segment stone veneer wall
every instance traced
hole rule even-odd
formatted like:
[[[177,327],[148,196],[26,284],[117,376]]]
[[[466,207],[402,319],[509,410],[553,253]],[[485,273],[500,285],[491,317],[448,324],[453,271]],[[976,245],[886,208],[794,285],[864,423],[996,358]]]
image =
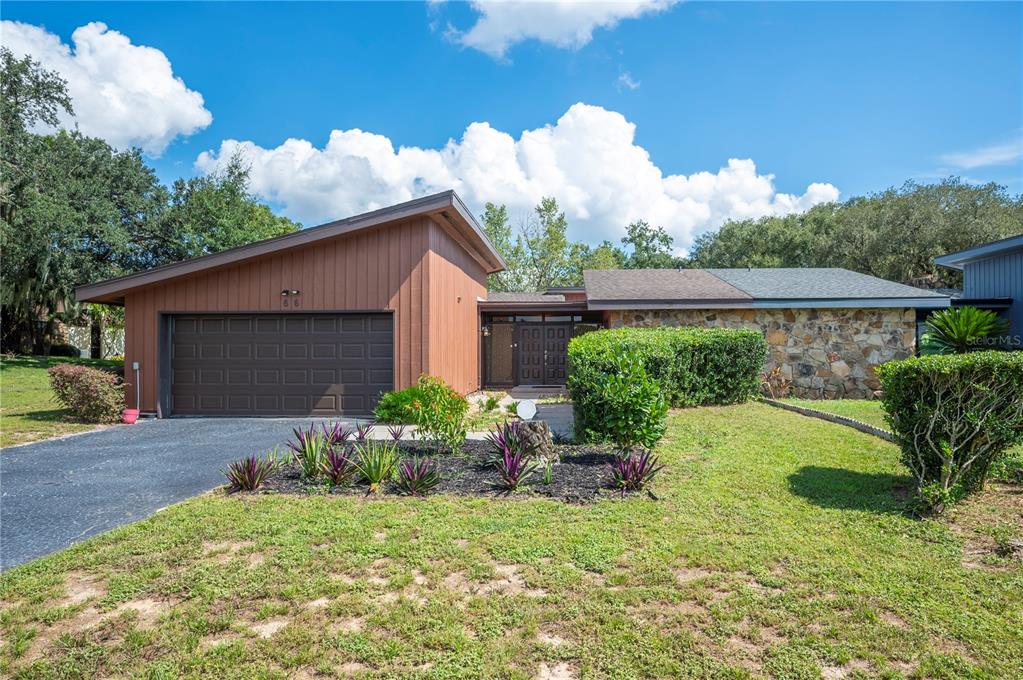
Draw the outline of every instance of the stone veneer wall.
[[[761,330],[767,338],[769,350],[765,373],[779,367],[783,377],[791,380],[793,395],[808,398],[869,397],[879,386],[874,370],[875,366],[890,360],[911,357],[915,350],[915,310],[908,308],[886,309],[820,309],[661,310],[629,310],[609,312],[609,327],[698,326],[732,328],[745,327]]]

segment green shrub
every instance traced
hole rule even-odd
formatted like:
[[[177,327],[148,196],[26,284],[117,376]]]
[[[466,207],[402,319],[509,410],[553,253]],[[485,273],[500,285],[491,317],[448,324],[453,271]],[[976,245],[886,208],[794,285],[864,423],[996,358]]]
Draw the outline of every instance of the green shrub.
[[[666,425],[667,405],[658,382],[649,375],[637,351],[627,351],[611,357],[609,361],[576,361],[569,376],[568,385],[574,404],[576,431],[589,441],[610,441],[626,452],[637,446],[653,447],[663,435]]]
[[[392,478],[398,462],[397,445],[393,442],[389,442],[377,440],[367,440],[355,445],[356,461],[355,465],[360,475],[369,485],[370,492],[375,493],[379,492],[382,484]]]
[[[666,402],[672,407],[741,403],[758,393],[768,346],[761,332],[749,329],[713,329],[694,327],[660,327],[656,328],[625,328],[592,332],[573,339],[569,346],[570,375],[586,366],[609,373],[616,357],[631,351],[639,356],[650,376],[658,382]]]
[[[85,422],[98,423],[111,423],[119,421],[124,407],[124,385],[117,376],[109,372],[81,365],[67,364],[59,364],[48,369],[50,384],[56,399],[62,406],[69,410],[72,416]]]
[[[1008,332],[1009,325],[994,312],[967,306],[943,309],[932,313],[926,320],[927,331],[921,343],[921,351],[925,354],[950,354],[971,352],[980,350],[997,348],[998,338]]]
[[[419,437],[455,451],[464,442],[466,434],[465,420],[469,407],[469,401],[439,378],[423,374],[415,386],[382,395],[374,414],[379,422],[416,425]]]
[[[916,479],[918,499],[923,511],[937,512],[983,486],[992,465],[1009,447],[1023,439],[1023,353],[990,351],[966,354],[929,356],[885,363],[878,368],[887,420],[902,451],[902,459]]]

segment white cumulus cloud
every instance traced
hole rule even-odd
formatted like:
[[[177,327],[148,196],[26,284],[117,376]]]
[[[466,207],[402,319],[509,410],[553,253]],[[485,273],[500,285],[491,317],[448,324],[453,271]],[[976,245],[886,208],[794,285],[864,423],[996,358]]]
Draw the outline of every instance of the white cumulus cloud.
[[[189,135],[208,126],[213,116],[204,106],[203,95],[188,88],[180,77],[174,75],[170,62],[163,52],[155,48],[133,44],[128,37],[96,21],[75,29],[71,38],[72,46],[63,43],[59,37],[38,26],[12,21],[1,21],[0,26],[0,44],[8,48],[18,57],[28,54],[45,68],[59,73],[67,82],[75,113],[74,121],[84,134],[103,138],[115,147],[139,146],[150,155],[159,155],[175,137]],[[61,123],[70,127],[72,120],[66,116]]]
[[[579,48],[590,42],[595,28],[611,29],[624,19],[635,18],[648,13],[661,11],[676,4],[679,0],[635,0],[613,1],[573,0],[476,0],[470,3],[479,16],[475,24],[465,31],[451,30],[448,35],[462,45],[479,50],[497,59],[503,58],[510,47],[525,40],[533,39],[563,48]]]
[[[237,153],[251,166],[252,189],[263,198],[282,205],[286,213],[309,224],[359,213],[452,188],[477,211],[488,201],[507,205],[512,214],[525,214],[545,196],[554,196],[567,214],[572,238],[592,242],[621,238],[628,223],[641,219],[664,227],[675,237],[677,247],[688,247],[696,235],[729,219],[777,215],[807,210],[815,204],[838,200],[839,189],[827,183],[812,183],[800,196],[776,192],[772,175],[760,174],[752,160],[731,159],[716,172],[699,172],[689,175],[666,175],[651,160],[647,151],[634,142],[635,126],[620,113],[577,102],[554,124],[522,132],[517,139],[485,122],[470,123],[459,140],[449,140],[442,148],[395,147],[388,137],[357,129],[332,131],[323,149],[305,140],[291,138],[275,148],[263,148],[249,141],[225,140],[218,150],[201,153],[196,161],[197,169],[208,173],[219,168]]]

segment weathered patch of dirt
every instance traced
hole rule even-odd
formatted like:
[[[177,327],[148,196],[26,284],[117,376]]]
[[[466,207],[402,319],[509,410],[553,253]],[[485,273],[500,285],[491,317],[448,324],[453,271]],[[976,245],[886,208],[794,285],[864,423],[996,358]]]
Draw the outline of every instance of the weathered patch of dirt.
[[[842,680],[857,671],[869,672],[870,664],[862,660],[853,660],[841,666],[824,665],[821,674],[823,680]]]
[[[579,676],[577,670],[567,663],[563,662],[552,666],[545,662],[541,663],[538,671],[534,678],[536,680],[576,680]]]
[[[58,601],[58,606],[76,606],[90,600],[99,599],[105,596],[106,592],[102,579],[94,575],[79,571],[72,571],[65,576],[65,597]]]
[[[541,643],[553,647],[559,647],[568,644],[566,640],[556,634],[543,631],[540,631],[537,636],[537,640]]]
[[[248,628],[260,637],[266,639],[273,637],[278,631],[286,626],[291,621],[286,617],[274,617],[258,623],[249,624]]]
[[[524,594],[528,597],[542,597],[548,594],[543,589],[527,587],[525,580],[519,572],[519,566],[510,564],[496,564],[492,566],[496,573],[496,578],[482,583],[474,581],[468,579],[463,572],[454,572],[445,577],[442,582],[446,588],[467,595],[483,595],[494,594],[513,595]]]
[[[336,620],[331,623],[328,628],[332,634],[337,632],[350,633],[359,632],[363,630],[365,623],[365,617],[355,617]]]
[[[682,567],[674,571],[675,578],[680,584],[684,584],[695,581],[707,578],[713,575],[714,572],[698,567]]]

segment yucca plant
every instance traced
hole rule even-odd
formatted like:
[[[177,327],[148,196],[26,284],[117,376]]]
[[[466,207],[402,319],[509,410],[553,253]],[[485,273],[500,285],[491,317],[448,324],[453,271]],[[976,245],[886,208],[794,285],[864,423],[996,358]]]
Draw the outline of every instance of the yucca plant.
[[[996,312],[965,306],[963,307],[952,307],[934,312],[927,319],[926,346],[928,352],[942,354],[959,354],[997,348],[997,337],[1008,333],[1009,326],[1007,322],[999,318]]]
[[[356,445],[357,459],[356,466],[360,475],[369,485],[369,490],[374,493],[378,492],[382,483],[388,480],[393,476],[397,460],[397,448],[394,443],[376,440],[368,440]]]
[[[495,460],[493,464],[498,473],[500,480],[496,485],[501,488],[510,491],[515,490],[537,470],[538,463],[528,457],[526,453],[505,448]]]
[[[234,491],[242,490],[247,491],[254,491],[260,488],[274,468],[273,462],[258,456],[252,456],[229,463],[225,474],[229,482],[230,489]]]
[[[397,485],[402,492],[411,496],[424,496],[431,492],[439,483],[441,478],[436,463],[429,458],[416,458],[402,460],[397,467]]]
[[[328,425],[327,423],[322,424],[322,428],[323,434],[330,446],[334,447],[344,444],[351,436],[353,432],[352,428],[346,424],[341,422],[336,421]]]
[[[614,485],[619,488],[623,496],[628,491],[637,491],[642,489],[650,483],[663,466],[658,464],[658,459],[648,449],[640,452],[634,451],[620,454],[611,465],[611,474]]]
[[[348,484],[354,479],[358,472],[355,460],[349,449],[343,447],[329,448],[320,464],[319,471],[329,481],[332,486],[343,486]]]
[[[296,463],[301,467],[303,477],[309,479],[313,478],[319,473],[321,465],[325,458],[327,451],[331,448],[324,434],[313,429],[301,430],[297,428],[293,430],[295,439],[288,442],[288,446],[294,453]]]

